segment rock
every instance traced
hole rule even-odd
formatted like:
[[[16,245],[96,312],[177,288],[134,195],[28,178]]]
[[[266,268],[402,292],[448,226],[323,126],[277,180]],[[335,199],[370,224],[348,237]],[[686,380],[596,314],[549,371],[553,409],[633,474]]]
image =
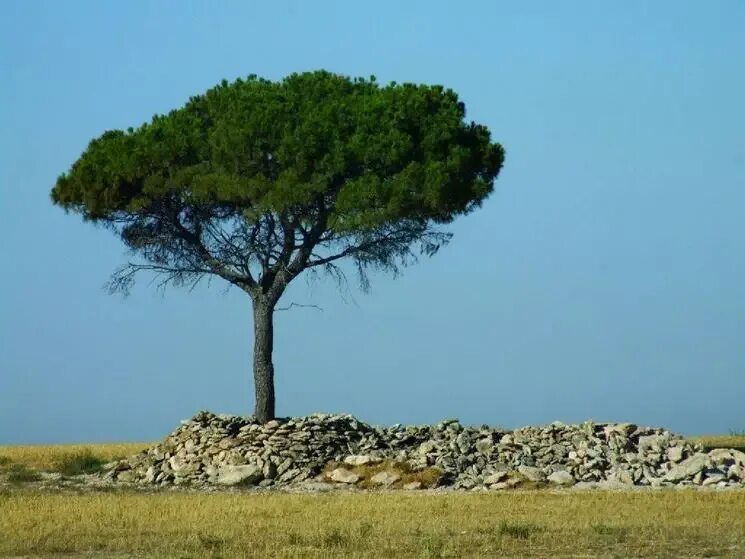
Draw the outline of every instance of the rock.
[[[376,485],[381,485],[388,486],[400,480],[401,476],[397,473],[385,470],[380,472],[376,474],[370,478],[370,482]]]
[[[579,481],[572,486],[572,490],[587,490],[598,489],[599,482],[591,481]]]
[[[134,482],[137,478],[137,473],[133,470],[126,470],[124,471],[120,471],[116,477],[116,480],[122,482]]]
[[[662,448],[666,448],[670,438],[664,434],[652,434],[647,436],[642,436],[639,438],[638,445],[639,453],[642,454],[651,450],[659,452]]]
[[[673,466],[672,469],[663,477],[667,481],[680,481],[694,476],[706,468],[710,462],[709,456],[705,454],[694,454],[694,455]]]
[[[702,485],[707,486],[713,485],[717,483],[726,479],[726,475],[719,473],[714,473],[709,475],[703,480]]]
[[[683,458],[683,446],[672,446],[667,449],[666,455],[669,461],[674,462],[680,462]]]
[[[418,454],[423,455],[433,452],[437,448],[437,444],[433,441],[429,440],[420,444],[417,450]]]
[[[421,489],[423,485],[420,481],[413,481],[403,485],[403,489],[406,490],[417,490]]]
[[[536,467],[522,465],[518,467],[518,472],[523,475],[526,479],[530,481],[537,482],[543,481],[547,478],[544,473],[541,469]]]
[[[354,466],[366,465],[367,464],[377,463],[381,461],[380,458],[368,455],[352,455],[348,456],[344,459],[344,463]]]
[[[339,483],[350,484],[354,484],[358,482],[360,478],[359,475],[345,468],[340,467],[333,470],[328,476],[330,480]]]
[[[732,464],[745,465],[745,453],[734,449],[713,449],[708,454],[714,464],[720,465],[723,464],[731,465]]]
[[[277,467],[270,461],[266,461],[262,469],[263,478],[270,480],[277,476]]]
[[[573,477],[569,472],[565,471],[556,471],[549,475],[547,479],[551,482],[555,484],[566,486],[572,485],[576,482]]]
[[[281,475],[288,471],[293,464],[293,459],[288,457],[283,460],[282,461],[277,467],[277,475]]]
[[[147,483],[151,484],[155,482],[155,477],[156,479],[157,474],[156,470],[154,466],[150,466],[145,473],[144,482]]]
[[[482,480],[485,485],[493,485],[501,482],[505,480],[508,476],[508,472],[504,471],[499,471],[491,474],[487,476]]]
[[[488,454],[492,451],[493,447],[493,442],[489,439],[480,439],[475,444],[476,451],[481,454]]]
[[[614,482],[625,485],[633,485],[634,481],[633,474],[629,470],[625,469],[619,469],[608,474],[607,481]]]
[[[610,424],[606,425],[603,429],[604,434],[607,439],[614,435],[620,435],[624,437],[627,437],[633,432],[637,429],[637,426],[631,423],[621,423],[617,424]]]
[[[736,481],[739,480],[745,482],[745,466],[741,466],[737,464],[734,464],[728,468],[727,473],[727,479]]]
[[[216,484],[227,486],[244,485],[254,485],[263,479],[262,469],[255,465],[229,465],[218,469],[217,473]]]
[[[745,452],[744,452],[737,450],[733,449],[732,448],[731,453],[736,464],[745,467]]]
[[[459,450],[463,454],[468,453],[471,447],[472,443],[470,435],[465,431],[460,433],[456,439],[456,444]]]
[[[344,459],[346,474],[336,473],[342,485],[353,485],[361,475],[353,469],[382,461],[401,462],[415,469],[435,466],[444,474],[439,485],[445,488],[483,490],[487,487],[508,488],[524,479],[543,481],[549,473],[551,483],[569,483],[569,476],[578,483],[607,488],[636,485],[653,486],[694,486],[696,481],[714,488],[745,485],[745,454],[736,450],[718,449],[705,454],[701,447],[663,429],[643,427],[628,423],[612,424],[587,422],[572,425],[555,422],[549,425],[524,427],[510,432],[488,426],[472,427],[462,425],[456,420],[446,420],[437,425],[375,427],[346,414],[315,414],[304,417],[276,420],[261,424],[251,418],[200,412],[150,449],[109,465],[96,479],[156,485],[215,485],[243,483],[265,487],[300,487],[326,470],[330,464]],[[505,473],[516,470],[523,474],[514,478]]]

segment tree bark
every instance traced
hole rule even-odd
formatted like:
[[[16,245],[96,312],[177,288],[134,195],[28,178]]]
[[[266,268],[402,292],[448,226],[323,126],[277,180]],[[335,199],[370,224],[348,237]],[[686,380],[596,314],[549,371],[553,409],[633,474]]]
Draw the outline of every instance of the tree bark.
[[[273,320],[274,304],[257,298],[253,303],[254,329],[254,360],[253,364],[255,391],[255,417],[259,422],[264,423],[273,419],[275,415],[274,370],[272,359],[273,345]]]

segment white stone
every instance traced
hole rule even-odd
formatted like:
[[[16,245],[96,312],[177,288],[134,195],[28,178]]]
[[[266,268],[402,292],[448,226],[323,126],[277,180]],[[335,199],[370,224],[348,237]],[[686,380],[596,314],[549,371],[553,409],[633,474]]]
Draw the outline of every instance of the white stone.
[[[132,482],[136,481],[137,477],[135,470],[125,470],[127,471],[122,471],[118,473],[117,477],[117,481],[126,482]]]
[[[329,479],[338,483],[353,484],[357,483],[361,477],[359,475],[345,468],[340,467],[333,470],[328,477]]]
[[[710,457],[706,454],[694,454],[694,455],[673,466],[669,472],[665,475],[664,479],[668,481],[679,481],[696,475],[706,468],[710,462]]]
[[[366,465],[367,464],[377,463],[381,461],[381,458],[369,455],[352,455],[348,456],[344,459],[344,463],[354,466]]]
[[[388,486],[393,484],[401,479],[400,475],[394,472],[388,471],[381,471],[370,478],[370,482],[376,485],[381,485]]]
[[[615,482],[626,485],[633,485],[634,481],[632,473],[626,469],[619,469],[612,472],[608,475],[608,481]]]
[[[725,475],[723,474],[716,473],[708,476],[703,480],[702,485],[705,486],[716,484],[721,481],[725,480]]]
[[[672,462],[680,462],[683,458],[683,447],[678,445],[672,446],[667,449],[666,455],[668,459]]]
[[[508,476],[508,472],[504,471],[498,471],[500,472],[495,472],[483,478],[483,483],[486,485],[493,485],[501,482],[505,480]]]
[[[434,441],[425,441],[418,447],[417,452],[421,455],[425,455],[434,451],[437,445]]]
[[[556,484],[565,486],[570,485],[574,485],[575,481],[571,474],[566,471],[556,471],[549,475],[547,479],[551,482]]]
[[[531,466],[522,465],[518,467],[518,472],[530,481],[538,482],[545,480],[545,475],[543,471],[539,468]]]
[[[607,425],[603,428],[604,434],[607,439],[616,434],[621,435],[625,437],[637,429],[637,426],[631,423],[621,423],[617,424],[611,424]]]
[[[255,465],[228,465],[218,469],[216,483],[222,485],[231,486],[240,484],[249,485],[255,484],[262,480],[263,476],[261,468]]]
[[[150,466],[147,470],[144,477],[144,481],[147,483],[154,483],[157,474],[155,469],[154,466]]]

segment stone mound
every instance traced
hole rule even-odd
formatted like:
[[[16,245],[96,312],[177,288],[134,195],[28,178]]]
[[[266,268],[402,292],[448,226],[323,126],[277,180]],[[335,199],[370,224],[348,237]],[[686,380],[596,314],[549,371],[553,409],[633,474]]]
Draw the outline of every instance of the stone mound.
[[[250,418],[215,414],[204,411],[186,421],[159,444],[129,458],[108,465],[105,477],[115,481],[152,485],[235,486],[285,487],[324,481],[352,486],[359,484],[414,488],[438,485],[458,489],[509,488],[521,483],[618,487],[688,485],[739,487],[745,485],[745,452],[720,448],[705,454],[701,447],[663,429],[641,427],[631,424],[587,423],[567,425],[557,422],[539,427],[526,427],[510,432],[495,427],[468,427],[450,419],[434,425],[373,427],[348,415],[315,414],[306,417],[275,420],[261,425]],[[417,481],[416,472],[429,472],[428,482]]]

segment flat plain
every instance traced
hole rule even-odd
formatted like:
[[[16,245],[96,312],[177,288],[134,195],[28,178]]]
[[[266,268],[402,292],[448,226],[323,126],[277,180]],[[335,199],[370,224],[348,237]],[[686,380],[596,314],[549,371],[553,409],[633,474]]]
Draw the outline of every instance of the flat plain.
[[[7,476],[0,488],[0,557],[468,557],[745,557],[745,492],[685,489],[616,491],[538,490],[514,490],[501,492],[405,491],[340,491],[312,494],[271,491],[221,491],[208,493],[185,489],[150,491],[119,489],[95,490],[38,484],[37,470],[48,471],[91,462],[91,455],[104,462],[143,449],[144,443],[102,445],[0,446],[0,468],[23,475]],[[745,446],[744,436],[699,439],[705,446]]]

